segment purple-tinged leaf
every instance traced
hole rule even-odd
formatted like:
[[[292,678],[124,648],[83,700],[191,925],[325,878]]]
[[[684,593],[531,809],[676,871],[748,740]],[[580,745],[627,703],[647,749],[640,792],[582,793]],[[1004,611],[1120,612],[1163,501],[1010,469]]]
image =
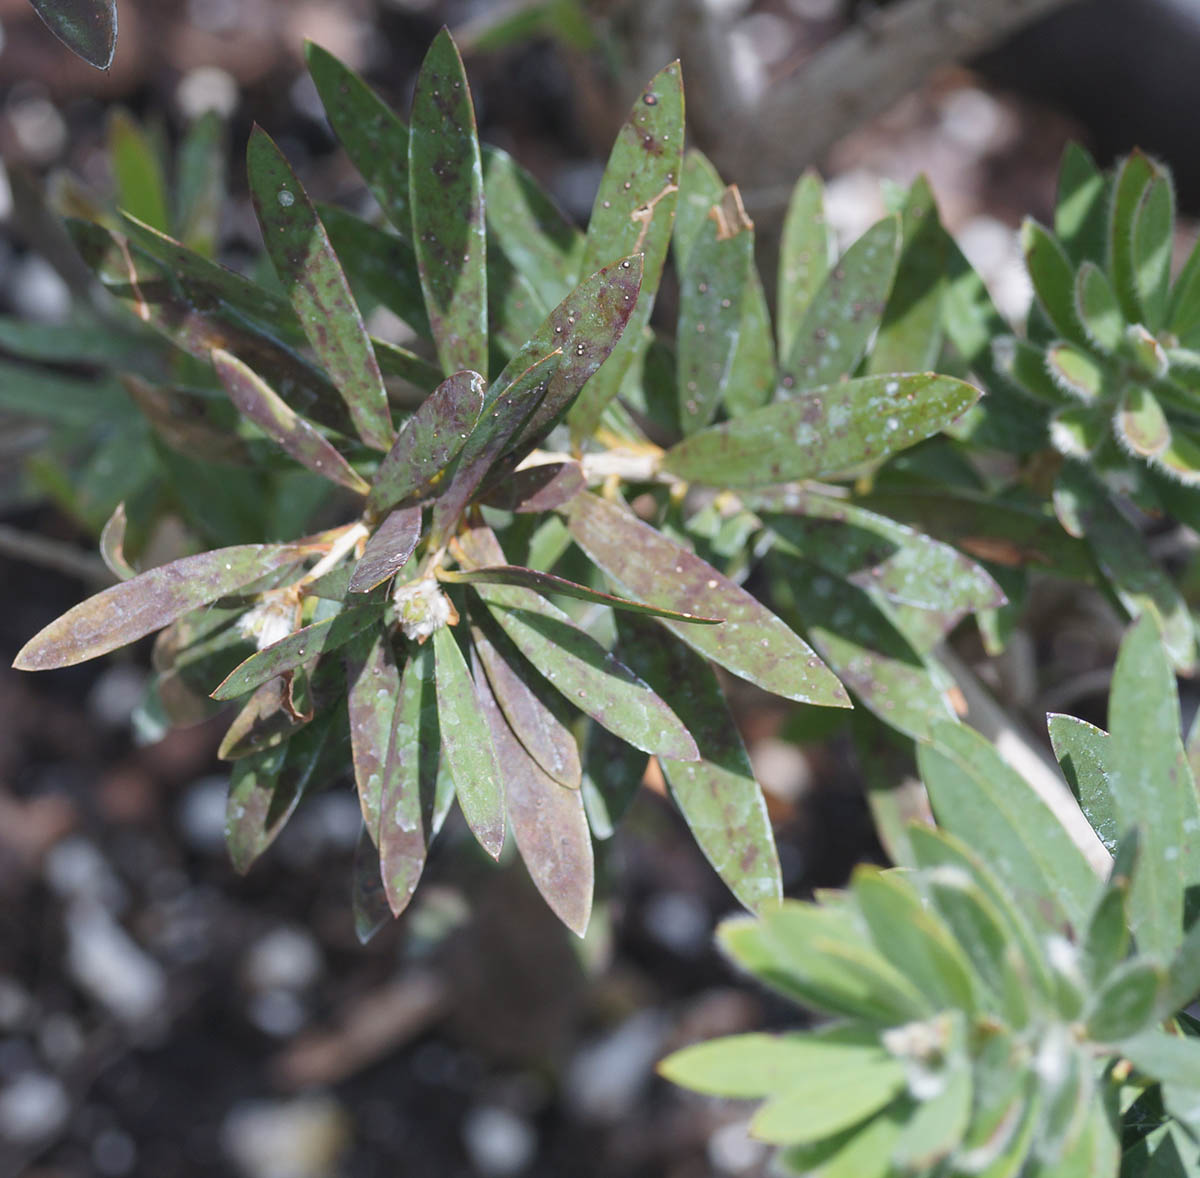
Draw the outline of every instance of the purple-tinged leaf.
[[[328,652],[339,649],[381,618],[382,606],[371,604],[347,609],[331,618],[313,623],[260,650],[237,666],[211,693],[212,699],[223,700],[235,699],[274,677]]]
[[[392,225],[408,241],[412,235],[412,221],[409,205],[409,135],[406,126],[357,73],[321,47],[310,41],[305,44],[307,65],[333,130],[342,143],[351,161]]]
[[[360,944],[366,945],[386,923],[392,915],[381,875],[382,871],[379,853],[365,826],[361,829],[355,851],[352,870],[352,904],[355,932]]]
[[[371,344],[382,374],[386,377],[396,377],[424,391],[434,390],[443,377],[440,368],[408,349],[371,336]]]
[[[647,526],[622,507],[589,494],[577,496],[568,507],[569,531],[585,552],[621,589],[655,605],[699,611],[727,619],[722,626],[704,627],[664,620],[663,624],[689,646],[735,674],[786,698],[827,706],[850,706],[844,689],[806,643],[746,591],[686,549]]]
[[[578,749],[573,735],[546,700],[533,681],[537,679],[505,634],[494,622],[487,610],[473,607],[471,613],[473,649],[487,676],[491,691],[511,728],[527,752],[542,769],[561,786],[570,789],[580,789],[582,771]]]
[[[590,833],[580,791],[566,789],[545,773],[510,729],[476,659],[476,680],[479,705],[490,731],[503,784],[506,813],[521,856],[538,891],[561,921],[581,938],[584,934],[591,914],[594,877],[594,865]]]
[[[451,535],[465,509],[486,477],[544,397],[563,358],[560,350],[537,361],[494,397],[490,394],[485,400],[482,414],[464,445],[446,489],[435,501],[430,532],[432,545],[440,545]]]
[[[485,493],[485,502],[490,506],[520,514],[542,514],[559,508],[584,489],[586,484],[579,464],[574,462],[551,462],[515,471]]]
[[[668,706],[639,678],[557,608],[534,591],[523,587],[482,584],[474,587],[509,638],[525,658],[569,702],[636,748],[682,760],[696,760],[696,743]],[[504,558],[491,531],[479,526],[457,537],[456,550],[466,568]]]
[[[541,441],[557,423],[573,403],[586,382],[592,379],[622,338],[637,305],[643,272],[643,258],[637,254],[614,262],[591,274],[552,312],[527,344],[511,359],[492,387],[488,400],[523,373],[533,363],[558,348],[564,356],[545,396],[518,434],[506,454],[516,461]]]
[[[436,694],[434,649],[429,645],[409,648],[409,655],[402,672],[394,716],[394,725],[383,778],[378,836],[381,871],[388,903],[397,916],[409,903],[425,866],[427,841],[439,827],[436,798],[440,775],[441,743]]]
[[[899,217],[890,217],[869,228],[843,255],[814,296],[787,352],[780,356],[780,382],[784,396],[798,396],[799,392],[829,384],[854,372],[882,318],[896,272],[901,239]]]
[[[115,52],[118,22],[116,0],[31,0],[34,9],[54,35],[73,52],[95,68],[107,71],[111,66]]]
[[[483,401],[483,380],[476,372],[464,371],[448,376],[403,424],[395,442],[378,467],[367,503],[368,512],[378,515],[397,504],[428,497],[441,475],[462,449],[478,421]]]
[[[256,690],[235,718],[223,738],[217,753],[221,759],[233,761],[276,745],[289,738],[300,728],[311,721],[315,713],[303,668],[270,679]]]
[[[305,727],[291,740],[234,762],[226,808],[226,842],[234,870],[243,875],[272,843],[295,810],[324,756],[331,737],[334,714],[330,712],[320,720]]]
[[[754,226],[745,213],[736,187],[728,187],[695,235],[681,278],[677,334],[677,381],[680,423],[686,436],[710,424],[730,385],[741,332],[743,301],[753,263]]]
[[[663,458],[663,468],[686,480],[738,487],[752,487],[841,473],[864,463],[874,463],[943,429],[977,400],[980,391],[961,381],[931,373],[861,378],[806,391],[803,397],[768,405],[736,419],[706,429],[671,448]]]
[[[116,506],[102,530],[99,542],[100,555],[109,571],[120,581],[127,581],[136,576],[136,571],[125,558],[124,549],[127,521],[124,501]]]
[[[782,898],[780,868],[766,805],[741,739],[711,666],[661,628],[639,618],[618,618],[619,649],[634,670],[666,700],[695,738],[702,759],[693,763],[660,758],[662,770],[675,801],[707,859],[740,902],[751,910]]]
[[[460,807],[469,827],[483,849],[493,858],[499,858],[505,838],[504,794],[500,766],[487,722],[482,713],[474,682],[450,627],[441,627],[433,635],[436,670],[436,693],[443,754],[452,775]]]
[[[309,196],[269,135],[256,125],[251,135],[247,158],[250,186],[268,255],[316,354],[345,401],[360,437],[368,445],[385,452],[393,442],[394,432],[382,377],[366,328],[339,262]]]
[[[284,451],[308,469],[360,495],[365,495],[371,488],[322,434],[309,422],[295,413],[261,377],[234,356],[224,350],[214,350],[211,359],[216,372],[236,408],[278,443]]]
[[[445,374],[463,369],[487,372],[487,276],[482,164],[472,101],[460,54],[445,28],[434,39],[417,77],[408,147],[409,185],[413,239],[429,321]]]
[[[684,146],[684,99],[680,66],[677,60],[652,77],[619,131],[592,208],[581,272],[586,274],[618,257],[642,254],[645,267],[639,299],[630,321],[633,325],[608,366],[588,383],[568,414],[574,443],[592,436],[609,401],[615,396],[635,352],[642,327],[648,322],[672,234]]]
[[[368,540],[362,556],[355,568],[348,587],[349,593],[365,593],[393,576],[405,565],[412,554],[420,537],[421,519],[421,507],[416,506],[392,510]]]
[[[347,697],[349,730],[354,776],[364,822],[371,839],[378,842],[386,770],[401,682],[390,638],[385,628],[380,627],[373,632],[368,631],[347,649],[344,656],[348,693]]]
[[[722,623],[725,619],[701,616],[645,604],[608,594],[543,571],[517,566],[500,565],[476,567],[464,570],[439,569],[437,575],[441,580],[453,583],[504,585],[521,586],[547,593],[555,593],[571,598],[609,606],[614,609],[695,624],[714,625]]]
[[[43,670],[74,665],[110,652],[163,627],[197,607],[208,604],[247,585],[275,569],[303,558],[307,550],[302,544],[279,545],[243,545],[190,556],[147,571],[130,580],[111,587],[77,605],[40,631],[19,652],[12,666],[22,670]]]
[[[954,549],[902,524],[852,504],[801,491],[792,498],[789,515],[765,515],[764,522],[797,553],[864,590],[877,590],[890,600],[928,610],[950,611],[996,608],[1006,603],[1005,594],[985,569]]]

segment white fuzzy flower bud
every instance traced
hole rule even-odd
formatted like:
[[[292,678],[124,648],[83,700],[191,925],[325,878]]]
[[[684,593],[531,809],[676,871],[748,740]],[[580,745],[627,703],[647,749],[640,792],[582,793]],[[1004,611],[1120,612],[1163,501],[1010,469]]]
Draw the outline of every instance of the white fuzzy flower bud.
[[[422,643],[434,633],[458,617],[450,600],[441,590],[435,578],[431,576],[412,582],[395,584],[393,599],[399,624],[406,638]]]
[[[238,618],[237,628],[244,637],[255,642],[259,651],[292,634],[296,628],[296,603],[287,596],[273,594],[263,596],[259,603]]]

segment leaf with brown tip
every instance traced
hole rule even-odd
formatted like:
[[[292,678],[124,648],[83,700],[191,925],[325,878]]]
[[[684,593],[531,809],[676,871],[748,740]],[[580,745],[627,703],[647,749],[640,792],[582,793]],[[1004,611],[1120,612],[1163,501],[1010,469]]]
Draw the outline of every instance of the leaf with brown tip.
[[[661,623],[693,649],[758,686],[790,699],[827,706],[851,706],[840,683],[806,643],[749,593],[701,559],[647,525],[621,507],[588,493],[574,498],[568,508],[570,532],[582,549],[619,587],[642,600],[668,608],[695,610],[727,619],[723,626],[707,627],[666,620]]]
[[[128,562],[124,554],[124,544],[127,522],[124,500],[116,507],[102,530],[99,543],[100,554],[107,568],[119,581],[127,581],[136,576],[136,571]]]
[[[199,606],[206,605],[253,582],[273,570],[303,558],[306,550],[302,545],[241,545],[186,557],[148,571],[107,589],[75,606],[35,635],[19,652],[12,666],[22,670],[43,670],[74,665],[113,651],[161,628]]]
[[[296,414],[258,374],[232,354],[219,349],[212,352],[213,367],[235,406],[244,416],[257,425],[298,462],[314,472],[360,495],[366,495],[370,487],[328,440],[305,419]]]

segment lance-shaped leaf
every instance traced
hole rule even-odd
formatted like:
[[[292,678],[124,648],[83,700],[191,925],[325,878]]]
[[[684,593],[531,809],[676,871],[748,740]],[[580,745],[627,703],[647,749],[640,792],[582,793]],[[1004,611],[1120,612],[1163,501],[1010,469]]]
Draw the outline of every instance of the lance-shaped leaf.
[[[485,500],[490,506],[520,514],[542,514],[559,508],[584,489],[586,484],[581,468],[577,462],[550,462],[518,470],[485,491]]]
[[[760,687],[792,699],[829,706],[850,706],[844,689],[805,643],[746,591],[686,549],[645,524],[619,506],[589,494],[579,495],[567,506],[571,534],[588,555],[623,591],[652,604],[726,618],[722,626],[704,627],[664,620],[664,625],[699,653]]]
[[[772,398],[776,385],[776,357],[771,328],[771,319],[760,275],[752,260],[742,302],[742,313],[737,346],[730,375],[724,395],[725,407],[730,416],[736,417],[760,407]]]
[[[276,745],[292,736],[296,731],[312,720],[315,714],[310,690],[302,668],[268,681],[255,691],[231,724],[222,740],[217,754],[224,760],[234,760]]]
[[[585,240],[546,195],[534,179],[503,150],[488,147],[483,154],[483,165],[488,228],[515,269],[528,279],[545,307],[555,306],[576,283]]]
[[[421,510],[419,506],[392,510],[371,536],[349,582],[348,589],[351,593],[367,592],[395,575],[408,562],[420,538]]]
[[[252,583],[273,570],[302,559],[310,549],[297,545],[246,545],[214,550],[162,565],[112,587],[75,606],[35,635],[20,651],[12,665],[20,670],[42,670],[73,665],[115,650],[169,624],[190,611]]]
[[[1133,226],[1134,283],[1144,315],[1142,320],[1151,332],[1159,331],[1166,319],[1173,243],[1175,202],[1173,185],[1169,173],[1156,169],[1156,175],[1146,190],[1137,212]]]
[[[868,341],[879,326],[895,276],[901,241],[900,218],[890,217],[872,227],[850,247],[827,276],[811,302],[788,350],[780,358],[780,383],[786,395],[824,385],[853,372],[866,349]]]
[[[730,381],[740,336],[743,298],[753,260],[753,224],[746,215],[736,188],[728,188],[695,235],[681,278],[677,341],[677,384],[680,399],[679,418],[685,434],[691,434],[709,424],[723,400]]]
[[[775,533],[807,558],[863,589],[878,590],[890,600],[928,610],[997,608],[1006,602],[1005,594],[986,570],[954,549],[915,530],[850,503],[804,492],[795,497],[791,515],[764,515],[764,520]]]
[[[477,373],[463,370],[443,381],[404,423],[393,446],[378,467],[367,503],[368,512],[378,515],[392,506],[408,500],[424,498],[432,491],[442,473],[462,450],[478,421],[483,401],[483,380]]]
[[[317,770],[328,758],[332,742],[333,717],[331,713],[306,727],[285,743],[234,762],[226,810],[226,843],[234,869],[243,875],[272,843],[295,810]]]
[[[864,591],[839,581],[808,563],[779,553],[774,556],[780,574],[774,584],[784,616],[807,632],[809,638],[843,683],[873,712],[887,724],[917,739],[927,738],[933,721],[953,719],[954,713],[948,694],[949,683],[939,683],[932,660],[919,654],[889,622]]]
[[[348,692],[347,698],[349,731],[355,782],[365,826],[372,841],[378,842],[386,771],[395,715],[400,693],[400,675],[387,631],[381,627],[373,632],[368,630],[354,643],[346,648],[344,659]]]
[[[126,581],[136,576],[136,571],[129,563],[124,554],[124,545],[127,523],[125,505],[122,501],[116,507],[103,528],[99,542],[99,549],[101,557],[109,571],[119,580]]]
[[[901,211],[902,247],[895,278],[885,311],[866,363],[868,374],[931,369],[937,363],[942,343],[942,307],[946,282],[948,238],[938,221],[938,213],[928,181],[921,175],[912,185]]]
[[[793,190],[784,223],[780,253],[778,279],[777,325],[779,353],[784,356],[790,355],[800,327],[816,294],[824,283],[829,270],[832,236],[826,221],[823,203],[823,186],[816,172],[809,170],[804,173]]]
[[[238,665],[210,695],[218,700],[235,699],[270,679],[328,652],[339,649],[379,619],[382,613],[381,605],[370,604],[350,608],[330,618],[315,622],[262,649]]]
[[[360,495],[366,495],[370,487],[332,445],[310,422],[296,414],[261,377],[236,357],[222,350],[212,352],[212,363],[231,400],[241,413],[271,437],[290,455],[310,470]]]
[[[552,707],[544,687],[539,687],[540,680],[487,610],[473,607],[471,614],[473,651],[481,663],[490,685],[491,693],[501,709],[510,728],[539,767],[562,787],[575,790],[581,787],[582,768],[575,738],[560,715],[565,709]]]
[[[506,723],[505,716],[495,698],[481,667],[476,663],[476,680],[479,704],[491,734],[503,783],[505,811],[521,856],[538,891],[562,922],[580,937],[584,936],[591,913],[594,878],[593,849],[581,792],[564,788],[541,768]]]
[[[57,38],[89,64],[101,70],[109,70],[115,53],[118,20],[115,0],[31,0],[34,9]]]
[[[716,625],[724,622],[722,618],[706,617],[656,606],[608,594],[540,570],[511,565],[477,566],[463,570],[438,569],[439,579],[452,583],[503,585],[521,586],[545,593],[553,593],[579,600],[605,605],[617,610],[703,625]]]
[[[307,65],[331,125],[359,174],[391,223],[406,240],[411,239],[412,229],[409,196],[408,164],[409,160],[408,131],[404,124],[355,71],[346,66],[326,50],[310,41],[305,44]]]
[[[220,217],[227,195],[226,159],[228,154],[228,130],[224,118],[214,109],[208,109],[191,123],[179,147],[176,160],[177,177],[174,218],[180,241],[210,259],[216,251],[220,229]]]
[[[641,253],[644,263],[641,293],[631,320],[632,328],[617,349],[611,364],[589,382],[568,415],[574,441],[592,436],[609,401],[616,395],[653,305],[672,232],[684,144],[684,99],[679,61],[665,67],[650,80],[619,131],[593,204],[581,270],[587,274],[619,257]]]
[[[545,396],[563,357],[561,352],[554,352],[533,364],[496,395],[489,394],[485,399],[482,413],[462,448],[447,487],[435,502],[431,530],[431,543],[442,544],[451,533],[462,513],[485,478]]]
[[[1115,668],[1110,699],[1109,786],[1121,831],[1140,826],[1142,854],[1131,892],[1133,926],[1140,948],[1167,961],[1177,948],[1183,931],[1185,891],[1200,884],[1200,814],[1180,735],[1180,715],[1174,675],[1153,620],[1144,616],[1130,629],[1122,643]]]
[[[505,822],[503,782],[495,748],[470,672],[450,628],[443,627],[434,633],[433,640],[436,666],[436,692],[443,753],[454,781],[459,804],[468,825],[483,849],[493,858],[498,858],[504,844]]]
[[[109,115],[106,135],[108,156],[117,191],[116,196],[118,206],[144,222],[164,232],[168,229],[167,199],[161,157],[147,135],[126,110],[117,107]]]
[[[487,372],[487,276],[482,165],[471,96],[459,52],[445,28],[434,38],[417,78],[409,137],[409,196],[412,213],[412,233],[429,321],[443,369],[447,374],[463,369]]]
[[[437,706],[434,649],[428,644],[410,647],[403,670],[394,715],[394,726],[383,777],[378,834],[380,869],[389,906],[395,916],[404,910],[412,897],[425,864],[427,841],[436,829],[436,797],[441,759],[441,738]]]
[[[249,141],[247,160],[251,191],[269,257],[318,358],[345,400],[360,437],[368,446],[387,451],[394,436],[383,380],[366,328],[344,273],[313,204],[292,169],[270,137],[256,125]]]
[[[1114,352],[1121,347],[1127,325],[1108,277],[1100,267],[1089,261],[1082,264],[1075,277],[1075,301],[1076,311],[1087,335],[1094,344],[1108,352]]]
[[[1045,228],[1032,219],[1027,219],[1022,226],[1021,239],[1028,271],[1039,302],[1057,333],[1075,343],[1086,346],[1087,337],[1076,311],[1074,294],[1075,286],[1075,273],[1061,246]]]
[[[1054,231],[1072,262],[1077,266],[1088,260],[1099,261],[1105,259],[1107,248],[1107,183],[1089,153],[1072,141],[1066,146],[1060,165],[1054,224]]]
[[[1074,496],[1089,545],[1122,605],[1135,618],[1150,610],[1159,625],[1173,663],[1181,672],[1188,673],[1195,664],[1196,648],[1190,612],[1175,583],[1154,561],[1140,532],[1116,510],[1079,463],[1068,463],[1059,476],[1060,483]]]
[[[780,867],[765,802],[740,736],[710,664],[659,627],[640,619],[623,617],[618,622],[621,653],[633,670],[666,700],[696,740],[701,760],[688,762],[659,758],[670,791],[706,858],[740,902],[751,911],[782,897]]]
[[[1114,180],[1109,216],[1108,268],[1122,312],[1131,324],[1143,321],[1144,313],[1138,288],[1135,228],[1138,214],[1148,190],[1161,173],[1156,164],[1140,151],[1135,150],[1123,161]]]
[[[918,746],[918,761],[939,825],[971,842],[1021,902],[1052,928],[1061,924],[1063,918],[1076,928],[1084,927],[1097,886],[1096,878],[1084,856],[1047,805],[1016,771],[1005,763],[985,739],[964,726],[946,722],[934,726],[931,744]]]
[[[1063,775],[1092,827],[1108,851],[1114,854],[1122,834],[1109,785],[1111,746],[1109,734],[1101,729],[1069,715],[1050,713],[1047,717],[1047,726],[1053,749]]]
[[[708,220],[712,207],[720,201],[725,186],[714,166],[702,152],[692,147],[685,154],[682,166],[672,240],[676,268],[682,272],[698,235]]]
[[[978,399],[978,389],[952,378],[923,374],[862,378],[807,391],[802,397],[769,405],[731,421],[708,428],[672,447],[663,458],[663,468],[684,479],[730,486],[758,486],[844,472],[865,462],[876,462],[943,429]]]
[[[586,278],[549,316],[527,344],[510,361],[493,385],[488,399],[520,376],[530,365],[560,347],[564,356],[545,396],[507,451],[516,461],[544,438],[574,401],[581,388],[596,374],[625,332],[638,301],[643,271],[643,257],[634,255],[609,264]]]

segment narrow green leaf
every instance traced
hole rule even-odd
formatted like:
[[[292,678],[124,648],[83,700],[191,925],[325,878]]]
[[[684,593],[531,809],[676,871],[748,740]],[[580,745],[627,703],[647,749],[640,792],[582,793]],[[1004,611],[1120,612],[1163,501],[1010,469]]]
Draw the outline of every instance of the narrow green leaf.
[[[388,450],[394,435],[381,373],[361,316],[339,262],[313,204],[292,169],[269,136],[256,125],[249,141],[247,160],[251,191],[269,257],[314,351],[345,400],[361,439],[378,450]]]
[[[776,355],[771,329],[771,319],[761,279],[752,258],[747,285],[743,293],[741,320],[732,368],[724,394],[725,407],[730,417],[737,417],[761,407],[771,399],[776,387]]]
[[[760,1098],[808,1086],[828,1069],[834,1072],[892,1062],[874,1034],[857,1028],[837,1028],[814,1033],[765,1034],[753,1033],[732,1035],[680,1049],[658,1063],[657,1072],[673,1083],[710,1095],[738,1099]]]
[[[228,146],[227,124],[216,110],[210,109],[201,114],[188,128],[177,153],[176,171],[177,175],[174,220],[177,236],[183,244],[205,257],[212,258],[216,251],[220,229],[220,219],[227,193],[226,177]]]
[[[419,506],[393,509],[379,525],[369,539],[349,581],[348,589],[349,593],[365,593],[389,579],[404,567],[415,549],[420,536],[422,514]]]
[[[555,307],[577,283],[584,245],[583,236],[567,220],[530,175],[505,152],[496,148],[488,148],[482,153],[488,228],[516,270],[530,281],[545,307]]]
[[[545,397],[563,358],[562,352],[553,352],[534,363],[494,396],[490,392],[484,400],[482,411],[461,450],[447,485],[435,502],[430,532],[432,544],[440,545],[452,534],[463,512],[484,480]],[[476,374],[469,374],[478,382]]]
[[[1164,989],[1166,980],[1163,968],[1155,962],[1143,959],[1136,959],[1115,967],[1095,994],[1094,1005],[1086,1024],[1089,1037],[1099,1042],[1116,1042],[1147,1029],[1156,1019],[1160,996]],[[1200,1079],[1200,1069],[1192,1080]]]
[[[472,608],[471,614],[473,651],[483,666],[494,698],[513,732],[540,769],[562,787],[574,790],[581,788],[582,768],[575,738],[559,714],[563,709],[553,707],[536,682],[539,678],[485,609]]]
[[[346,644],[381,618],[382,606],[371,604],[350,608],[330,618],[313,623],[262,649],[239,664],[211,693],[212,699],[223,700],[235,699],[274,677]]]
[[[1091,403],[1103,394],[1106,375],[1105,369],[1090,352],[1068,343],[1060,342],[1047,348],[1045,354],[1046,369],[1058,389],[1072,397]]]
[[[428,644],[410,648],[402,673],[394,715],[394,724],[383,777],[378,834],[380,869],[388,903],[394,915],[400,915],[411,899],[425,865],[427,838],[431,838],[439,825],[436,801],[441,760],[441,740],[436,693],[434,648]]]
[[[753,262],[753,225],[745,215],[736,188],[729,188],[696,233],[681,277],[677,334],[677,384],[680,399],[679,416],[685,437],[710,424],[729,387],[740,336],[744,296]]]
[[[25,417],[33,417],[66,425],[88,427],[100,420],[109,421],[136,416],[121,385],[115,380],[70,377],[31,366],[0,359],[0,410]]]
[[[1140,849],[1140,832],[1135,828],[1125,838],[1116,853],[1108,881],[1095,904],[1081,942],[1083,967],[1086,978],[1093,987],[1098,987],[1127,955],[1130,944],[1129,896]]]
[[[823,186],[817,172],[809,170],[800,178],[792,192],[784,222],[779,261],[777,304],[778,351],[781,356],[790,356],[797,335],[816,294],[824,284],[828,272],[833,239],[826,222],[823,204]]]
[[[242,588],[275,569],[303,558],[307,549],[298,545],[243,545],[190,556],[150,570],[105,590],[72,608],[29,640],[16,657],[12,666],[21,670],[42,670],[70,666],[115,650],[163,627],[192,610]]]
[[[959,1146],[968,1128],[972,1113],[973,1084],[971,1068],[964,1062],[955,1061],[944,1068],[940,1088],[936,1093],[920,1103],[905,1125],[891,1153],[892,1162],[910,1173],[926,1173],[953,1153]]]
[[[459,52],[445,28],[435,38],[425,58],[416,83],[408,148],[409,192],[413,222],[412,233],[429,321],[445,374],[464,369],[487,373],[487,277],[482,164],[470,91]]]
[[[941,430],[973,404],[980,394],[971,386],[951,378],[928,374],[861,378],[806,391],[803,397],[776,403],[697,433],[667,451],[662,467],[684,479],[738,487],[764,485],[840,473],[866,462],[874,463]]]
[[[1167,313],[1175,218],[1175,194],[1169,172],[1157,169],[1155,178],[1147,188],[1138,208],[1133,227],[1134,278],[1140,304],[1144,310],[1143,322],[1150,331],[1157,332],[1163,327]]]
[[[462,450],[478,421],[483,402],[483,380],[476,372],[463,371],[449,376],[403,424],[393,445],[378,467],[367,503],[367,511],[377,515],[398,504],[427,497],[434,489],[443,473]]]
[[[342,142],[351,161],[391,223],[407,242],[413,237],[412,219],[409,204],[409,134],[405,125],[356,73],[323,48],[310,41],[304,45],[308,67],[334,132]]]
[[[1164,1084],[1175,1084],[1185,1088],[1195,1087],[1197,1078],[1200,1074],[1200,1039],[1168,1034],[1154,1029],[1125,1040],[1120,1044],[1121,1054],[1149,1077]]]
[[[60,41],[95,68],[108,71],[115,53],[118,21],[115,0],[30,0],[36,12]]]
[[[723,623],[723,618],[705,617],[646,604],[599,591],[555,575],[534,569],[504,564],[473,567],[461,570],[439,569],[437,575],[439,579],[451,583],[502,585],[518,586],[608,606],[613,609],[699,625],[718,625]]]
[[[725,186],[714,166],[703,153],[693,147],[686,151],[682,165],[672,241],[676,269],[682,273],[698,235],[708,221],[713,206],[719,202]]]
[[[984,738],[962,725],[945,723],[934,726],[932,744],[918,747],[918,761],[939,825],[967,840],[984,856],[1015,896],[1053,928],[1062,922],[1057,912],[1075,927],[1084,927],[1098,883],[1088,863],[1050,809],[1017,772],[1007,765]]]
[[[1021,229],[1021,240],[1027,267],[1038,301],[1057,333],[1067,339],[1084,347],[1087,343],[1087,336],[1077,314],[1075,304],[1075,273],[1059,242],[1043,227],[1032,219],[1026,219]]]
[[[1156,165],[1142,152],[1136,150],[1122,162],[1115,176],[1109,214],[1108,270],[1112,278],[1118,303],[1130,324],[1143,321],[1143,310],[1138,290],[1135,227],[1138,215],[1147,191],[1160,173]]]
[[[115,184],[118,205],[141,221],[165,233],[169,228],[166,187],[161,160],[151,140],[125,109],[115,107],[109,115],[106,135],[108,156]]]
[[[244,416],[257,425],[303,466],[359,495],[366,495],[370,487],[333,446],[310,422],[296,414],[260,376],[230,353],[217,349],[212,354],[213,366],[233,403]]]
[[[1099,266],[1090,261],[1082,264],[1076,275],[1075,286],[1075,305],[1077,314],[1088,337],[1094,344],[1109,353],[1115,352],[1121,347],[1127,325],[1108,277]]]
[[[631,668],[665,700],[696,740],[700,761],[659,760],[670,791],[706,858],[740,902],[752,911],[782,898],[780,867],[766,805],[749,759],[718,682],[709,664],[658,626],[636,618],[618,618],[619,650]]]
[[[374,632],[366,631],[362,639],[349,648],[344,660],[348,687],[348,720],[354,776],[365,826],[372,841],[378,843],[388,755],[401,683],[400,673],[387,631],[381,627]]]
[[[780,381],[785,397],[830,384],[854,372],[871,338],[880,324],[898,265],[901,240],[900,218],[892,217],[879,222],[860,237],[837,262],[813,298],[787,352],[781,352]]]
[[[1110,736],[1101,729],[1071,716],[1052,713],[1047,716],[1049,734],[1054,752],[1064,776],[1086,817],[1108,851],[1115,853],[1122,834],[1110,786],[1109,771],[1112,754]]]
[[[436,669],[436,693],[443,754],[453,778],[460,807],[469,827],[484,850],[494,859],[499,857],[505,838],[505,803],[501,770],[487,721],[482,712],[471,675],[454,635],[448,627],[442,627],[433,634]]]
[[[1190,253],[1176,280],[1172,290],[1167,325],[1168,330],[1177,336],[1185,346],[1194,348],[1198,341],[1195,329],[1200,325],[1200,239],[1193,245]]]
[[[1107,254],[1107,207],[1108,187],[1102,174],[1087,151],[1072,141],[1066,147],[1060,164],[1054,230],[1070,260],[1077,266],[1085,262],[1102,263]]]
[[[478,698],[494,744],[503,785],[506,813],[521,856],[537,889],[561,921],[580,937],[584,936],[591,915],[594,872],[591,838],[580,791],[566,789],[544,772],[509,727],[478,662],[475,671]]]
[[[581,272],[588,274],[620,257],[643,254],[643,274],[640,295],[630,321],[631,327],[607,368],[590,380],[568,415],[574,444],[592,436],[603,411],[619,387],[643,327],[648,322],[671,237],[683,157],[684,135],[684,99],[679,61],[671,63],[651,79],[619,131],[592,208]]]
[[[985,569],[954,549],[911,528],[850,503],[807,492],[798,492],[792,502],[792,515],[763,515],[764,522],[802,555],[863,589],[877,590],[890,600],[928,610],[996,608],[1006,603],[1004,593]]]
[[[570,533],[591,559],[624,591],[641,600],[668,608],[680,608],[726,618],[725,625],[710,628],[669,621],[663,623],[683,642],[726,669],[786,698],[829,706],[848,706],[848,700],[841,685],[802,640],[747,592],[686,549],[652,529],[620,506],[586,493],[567,505]]]

